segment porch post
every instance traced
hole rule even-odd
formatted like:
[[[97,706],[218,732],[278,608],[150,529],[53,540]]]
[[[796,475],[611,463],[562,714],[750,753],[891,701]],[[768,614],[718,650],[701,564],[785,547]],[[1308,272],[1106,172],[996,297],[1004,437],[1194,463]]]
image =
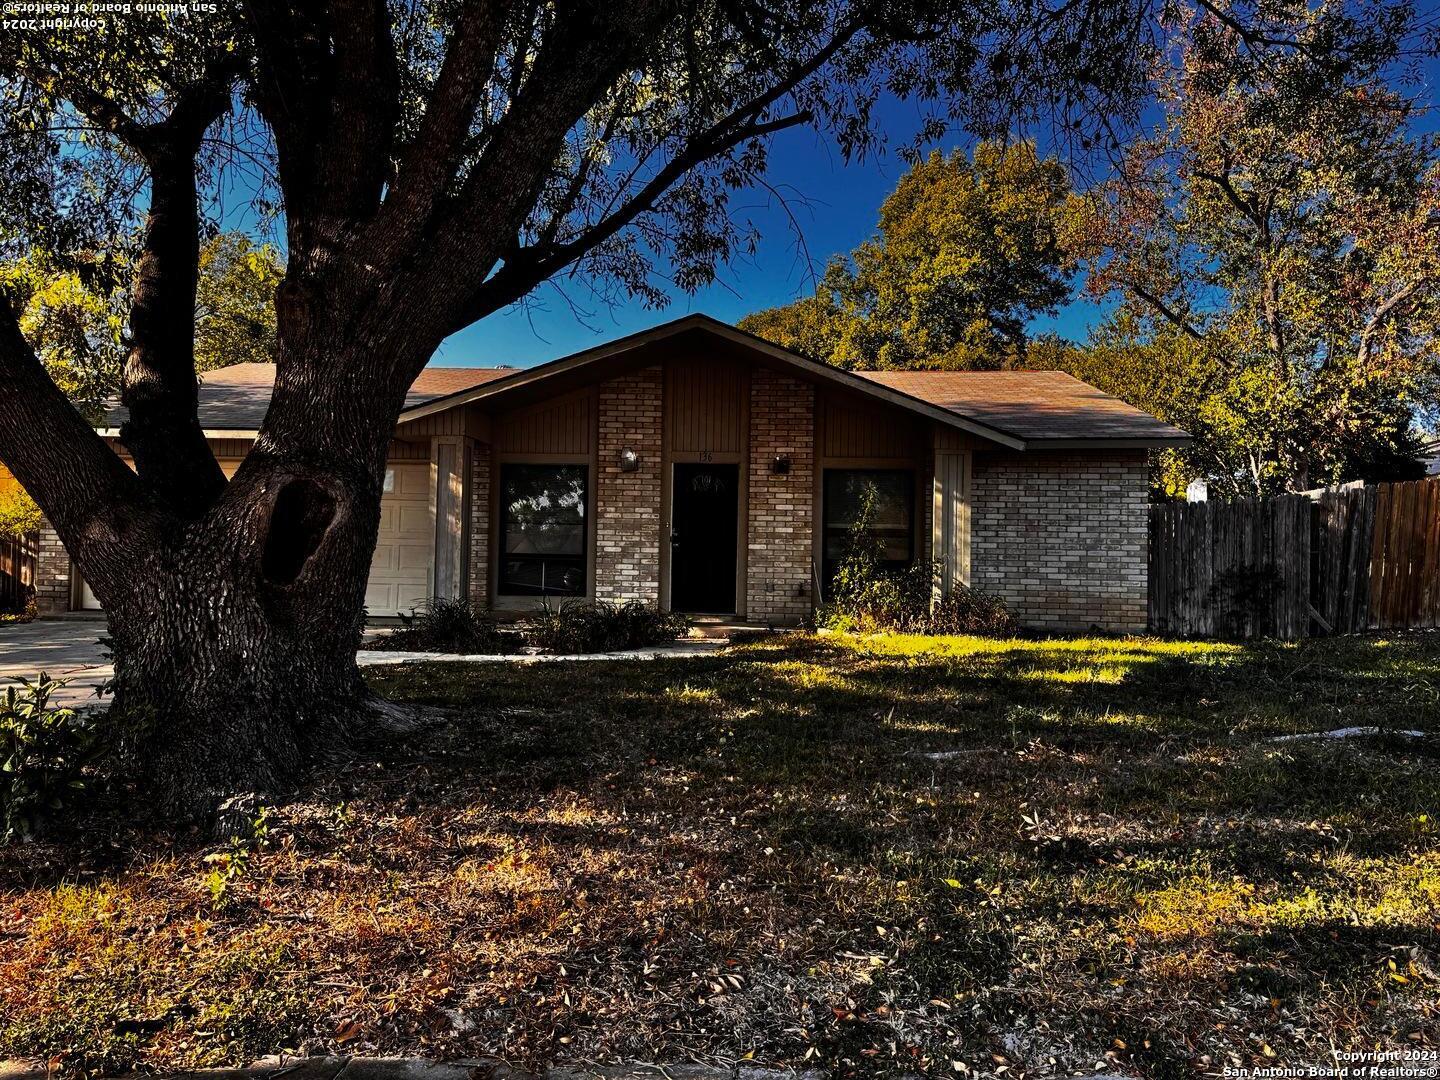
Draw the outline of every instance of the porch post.
[[[937,433],[934,458],[934,473],[932,499],[932,557],[939,564],[933,599],[937,600],[949,594],[956,584],[968,585],[970,581],[970,498],[971,450],[960,445],[957,437],[949,433]]]
[[[432,595],[438,598],[454,599],[466,596],[468,580],[468,507],[470,495],[471,449],[470,440],[462,436],[437,436],[431,438],[431,501],[435,531],[435,551]]]

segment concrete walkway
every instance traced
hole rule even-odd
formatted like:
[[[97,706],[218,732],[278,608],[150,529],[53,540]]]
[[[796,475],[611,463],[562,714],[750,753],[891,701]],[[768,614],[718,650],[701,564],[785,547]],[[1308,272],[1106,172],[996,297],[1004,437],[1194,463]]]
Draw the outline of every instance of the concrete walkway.
[[[0,691],[18,677],[31,678],[42,671],[54,678],[67,680],[67,686],[56,695],[56,703],[71,707],[97,703],[95,688],[112,678],[113,669],[98,640],[107,633],[104,620],[89,618],[38,619],[32,623],[0,625]],[[684,640],[662,647],[570,656],[528,654],[506,655],[465,655],[363,650],[357,655],[360,666],[431,662],[490,662],[533,663],[567,661],[645,660],[650,659],[710,655],[729,643],[723,639]]]
[[[39,619],[31,623],[0,625],[0,691],[18,677],[32,678],[42,671],[52,678],[67,680],[67,686],[56,695],[56,703],[71,707],[97,703],[95,688],[109,680],[113,674],[113,666],[105,656],[99,641],[107,632],[105,620],[96,618]]]

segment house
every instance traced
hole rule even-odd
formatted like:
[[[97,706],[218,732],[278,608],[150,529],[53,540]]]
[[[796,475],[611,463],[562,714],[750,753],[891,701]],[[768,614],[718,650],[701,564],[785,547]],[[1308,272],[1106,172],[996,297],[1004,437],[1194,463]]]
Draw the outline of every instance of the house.
[[[408,610],[430,596],[467,596],[499,612],[521,612],[569,597],[655,602],[672,610],[779,625],[797,623],[810,614],[844,545],[862,490],[876,492],[873,526],[894,565],[933,559],[942,564],[941,589],[959,581],[1003,597],[1027,626],[1142,630],[1146,620],[1147,450],[1186,443],[1186,434],[1061,372],[848,372],[815,362],[704,316],[691,316],[530,369],[429,368],[418,378],[399,418],[385,478],[380,531],[366,599],[372,617]],[[227,474],[237,468],[261,424],[271,392],[273,366],[247,363],[204,375],[199,417]],[[37,599],[45,612],[96,606],[53,533],[43,537]],[[124,412],[116,410],[101,433],[113,440]]]

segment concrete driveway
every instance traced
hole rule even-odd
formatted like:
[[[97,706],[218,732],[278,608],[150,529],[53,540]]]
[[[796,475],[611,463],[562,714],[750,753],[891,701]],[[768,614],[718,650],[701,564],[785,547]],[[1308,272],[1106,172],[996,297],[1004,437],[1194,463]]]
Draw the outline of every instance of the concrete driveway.
[[[113,673],[112,665],[105,657],[98,639],[107,632],[104,619],[86,618],[36,620],[26,624],[0,625],[0,691],[18,677],[31,678],[42,671],[54,678],[67,680],[67,685],[56,697],[56,702],[70,707],[97,703],[94,688],[107,681]]]

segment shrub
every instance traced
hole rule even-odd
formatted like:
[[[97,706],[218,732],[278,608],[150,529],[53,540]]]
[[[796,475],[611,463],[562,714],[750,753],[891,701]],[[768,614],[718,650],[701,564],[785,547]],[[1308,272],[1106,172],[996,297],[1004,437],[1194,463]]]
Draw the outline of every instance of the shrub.
[[[553,653],[594,653],[657,645],[683,636],[689,623],[683,616],[663,611],[639,601],[630,601],[620,605],[584,600],[568,600],[555,609],[546,604],[526,635],[528,641],[543,651]]]
[[[30,623],[38,617],[38,610],[33,588],[29,588],[25,593],[23,602],[19,610],[0,610],[0,625]]]
[[[478,609],[469,599],[449,599],[436,597],[429,600],[421,607],[408,614],[401,614],[402,626],[395,630],[379,635],[367,642],[366,648],[429,652],[444,652],[462,654],[491,654],[517,651],[515,635],[501,632],[488,612]]]
[[[996,636],[1012,635],[1019,629],[1014,615],[999,597],[958,584],[951,587],[951,591],[934,605],[928,614],[926,634],[976,634]]]
[[[76,711],[51,707],[51,698],[64,684],[42,673],[34,680],[19,679],[20,686],[9,686],[0,702],[0,831],[0,843],[33,835],[47,820],[66,807],[84,788],[83,769],[98,755],[100,744],[95,726],[84,716]]]
[[[837,630],[863,632],[893,631],[923,634],[1007,634],[1017,629],[1014,617],[1000,598],[959,585],[952,586],[948,596],[934,600],[941,563],[916,563],[900,571],[884,566],[882,545],[872,532],[875,492],[871,489],[862,492],[859,511],[850,531],[845,554],[839,562],[828,592],[828,601],[817,613],[816,626]]]

